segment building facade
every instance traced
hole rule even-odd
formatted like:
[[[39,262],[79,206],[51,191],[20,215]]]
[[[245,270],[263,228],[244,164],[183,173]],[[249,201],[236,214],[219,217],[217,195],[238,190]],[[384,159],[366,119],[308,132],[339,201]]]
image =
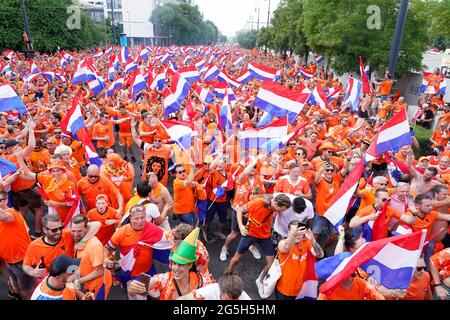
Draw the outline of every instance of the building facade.
[[[162,5],[170,3],[175,4],[186,3],[193,4],[193,0],[80,0],[79,2],[89,5],[103,8],[104,16],[112,19],[115,23],[123,26],[123,31],[127,36],[129,46],[152,45],[169,45],[169,40],[167,36],[162,36],[155,26],[150,22],[150,18],[154,9]]]

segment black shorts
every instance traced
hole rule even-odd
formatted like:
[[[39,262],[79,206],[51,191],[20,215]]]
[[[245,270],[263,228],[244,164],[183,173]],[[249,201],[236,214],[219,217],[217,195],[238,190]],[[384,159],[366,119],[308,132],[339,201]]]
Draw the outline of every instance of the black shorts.
[[[35,209],[42,207],[44,203],[43,202],[42,197],[37,191],[35,187],[17,192],[12,193],[15,206],[17,210],[21,207],[25,207],[29,205]]]
[[[225,223],[227,222],[227,213],[228,205],[226,202],[222,203],[214,202],[211,206],[211,201],[208,201],[208,207],[210,207],[211,208],[207,211],[206,220],[206,224],[210,224],[212,221],[216,212],[218,213],[220,223],[224,224]]]
[[[275,251],[272,242],[271,238],[266,239],[262,239],[256,238],[249,236],[241,236],[236,252],[240,253],[241,254],[245,254],[248,250],[251,245],[255,243],[258,243],[260,247],[262,252],[267,256],[275,256]]]

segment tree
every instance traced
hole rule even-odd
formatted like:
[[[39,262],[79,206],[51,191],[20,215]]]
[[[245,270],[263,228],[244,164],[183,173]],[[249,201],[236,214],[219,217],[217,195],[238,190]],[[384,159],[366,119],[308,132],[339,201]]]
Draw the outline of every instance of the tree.
[[[370,15],[367,13],[368,3],[364,0],[304,0],[304,23],[303,27],[308,45],[315,51],[331,58],[333,69],[339,74],[350,71],[358,72],[360,55],[365,61],[369,60],[373,68],[379,70],[384,70],[388,67],[390,49],[400,3],[398,0],[373,0],[369,4],[378,6],[381,10],[381,23],[379,29],[369,29],[366,24]],[[411,0],[405,26],[397,68],[398,76],[412,69],[421,70],[422,54],[425,50],[428,39],[426,27],[426,20],[423,14],[424,2],[420,0]]]
[[[157,7],[152,13],[150,20],[154,25],[158,36],[164,36],[169,38],[171,43],[178,45],[214,44],[218,41],[219,35],[219,31],[215,24],[208,20],[204,22],[198,6],[194,6],[184,3],[178,5],[172,4],[167,4]]]
[[[34,49],[38,51],[54,51],[59,47],[66,50],[92,47],[111,40],[105,33],[104,26],[96,25],[88,16],[81,12],[80,21],[80,28],[71,30],[67,26],[67,21],[72,14],[67,12],[67,8],[72,5],[72,0],[35,0],[26,2],[29,21],[30,32],[34,41]],[[22,16],[19,1],[15,0],[3,0],[0,9],[0,43],[0,47],[15,50],[25,50],[26,46],[22,37],[24,30]]]
[[[247,32],[242,31],[237,33],[237,41],[239,45],[247,49],[251,49],[255,47],[257,43],[258,34],[258,30],[251,30]]]
[[[437,47],[441,50],[444,50],[450,46],[450,0],[437,1],[435,0],[429,0],[426,2],[427,8],[426,12],[428,19],[427,18],[428,23],[430,36],[430,45]]]

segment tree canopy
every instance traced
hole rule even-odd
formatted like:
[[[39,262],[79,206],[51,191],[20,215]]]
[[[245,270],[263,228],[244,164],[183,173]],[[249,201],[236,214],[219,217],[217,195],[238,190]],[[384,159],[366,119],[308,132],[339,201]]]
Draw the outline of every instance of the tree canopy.
[[[30,30],[34,44],[34,49],[40,51],[54,51],[59,47],[67,50],[97,46],[110,40],[110,35],[105,30],[105,25],[98,25],[85,14],[81,10],[80,21],[80,29],[75,28],[71,30],[67,27],[67,21],[72,14],[67,12],[67,8],[73,4],[71,0],[35,0],[31,1],[26,1]],[[15,0],[1,0],[0,13],[0,47],[5,49],[22,50],[26,50],[26,45],[23,40],[23,35],[24,29],[21,10],[19,1]]]
[[[237,41],[239,45],[247,49],[251,49],[255,47],[256,46],[258,33],[256,30],[251,30],[247,32],[244,31],[238,32],[237,37]]]
[[[171,43],[178,45],[214,44],[218,42],[220,36],[223,41],[223,37],[214,23],[208,20],[204,21],[198,7],[183,3],[178,5],[174,4],[167,4],[157,7],[153,12],[149,20],[155,25],[158,36],[165,36],[169,37]]]
[[[308,51],[313,51],[328,58],[333,69],[339,74],[349,71],[358,71],[359,65],[359,56],[363,57],[364,61],[369,61],[374,69],[385,70],[388,65],[392,39],[396,25],[400,2],[396,0],[374,0],[369,2],[362,0],[282,0],[273,15],[270,27],[262,29],[258,36],[258,45],[265,46],[283,53],[289,52],[307,57]],[[396,72],[400,75],[410,70],[422,70],[422,55],[432,38],[444,47],[449,38],[450,0],[411,0],[409,6]],[[375,6],[379,9],[379,28],[369,28],[368,23],[375,12],[370,10],[369,6]]]

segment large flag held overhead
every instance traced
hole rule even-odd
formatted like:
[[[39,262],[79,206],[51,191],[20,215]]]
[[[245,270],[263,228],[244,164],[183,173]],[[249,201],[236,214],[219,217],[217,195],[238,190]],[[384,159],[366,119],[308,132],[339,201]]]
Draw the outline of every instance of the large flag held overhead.
[[[85,127],[85,126],[80,106],[79,105],[79,97],[75,96],[72,103],[72,107],[68,110],[66,116],[62,119],[61,123],[61,127],[64,131],[72,133],[72,135],[76,140],[80,140],[78,136],[77,137],[77,132],[81,129]]]
[[[288,115],[289,122],[293,122],[296,117],[300,113],[309,97],[309,94],[300,93],[289,89],[281,85],[269,80],[265,80],[262,87],[258,91],[254,104],[256,106],[274,116],[281,118]]]
[[[328,219],[333,225],[336,229],[344,220],[346,214],[349,208],[350,201],[355,192],[358,185],[360,179],[365,169],[363,159],[354,168],[341,186],[339,190],[335,195],[330,206],[324,214],[324,217]]]
[[[92,81],[97,79],[97,75],[88,67],[80,67],[74,74],[72,80],[71,79],[72,84],[76,84],[85,82]]]
[[[301,66],[298,67],[298,72],[302,77],[306,79],[310,79],[314,77],[314,73],[306,69]]]
[[[0,86],[0,111],[4,112],[9,111],[16,110],[20,113],[26,113],[27,111],[23,102],[13,89],[9,84],[5,84],[7,85]]]
[[[313,95],[317,104],[318,104],[320,108],[324,110],[329,110],[328,101],[322,87],[319,82],[317,82],[313,91]]]
[[[171,83],[171,90],[174,96],[177,100],[179,102],[181,102],[187,95],[188,94],[191,87],[187,81],[186,82],[185,78],[181,77],[179,73],[177,73],[173,75]]]
[[[287,136],[287,129],[288,121],[287,117],[283,117],[282,119],[276,120],[264,127],[257,129],[250,128],[249,130],[241,131],[238,135],[238,139],[240,142],[242,149],[248,149],[257,148],[261,146],[269,140],[275,138],[281,138]]]
[[[360,267],[378,282],[385,287],[389,289],[406,289],[408,288],[416,268],[416,264],[421,255],[425,242],[426,234],[427,230],[422,230],[411,234],[398,236],[387,238],[372,242],[365,243],[355,252],[350,256],[347,254],[342,254],[321,260],[315,264],[316,273],[318,277],[327,281],[320,288],[320,292],[326,294],[330,293],[344,280],[348,278]]]
[[[0,159],[0,171],[1,177],[3,177],[10,173],[13,173],[17,171],[18,170],[17,166],[13,163],[5,159],[1,158]]]
[[[197,132],[195,130],[193,122],[182,121],[162,120],[160,122],[166,130],[171,139],[177,143],[183,150],[187,150],[191,147],[192,143],[192,137],[196,136]]]
[[[297,125],[293,132],[283,137],[269,139],[267,142],[263,143],[260,149],[264,150],[268,153],[271,153],[279,149],[286,147],[287,143],[297,136],[300,130],[304,127],[310,123],[310,121],[306,121]]]
[[[255,78],[262,80],[270,80],[274,81],[276,79],[277,75],[277,70],[271,69],[263,65],[253,62],[248,64],[248,70],[252,73]]]
[[[344,99],[343,105],[347,105],[351,106],[354,111],[357,111],[359,106],[361,90],[362,90],[362,82],[357,80],[353,77],[349,77],[345,94]]]
[[[376,157],[385,152],[395,150],[405,145],[412,144],[412,139],[409,126],[408,117],[407,113],[405,108],[395,115],[383,125],[379,131],[375,136],[367,152],[365,157],[367,162],[375,159]]]

